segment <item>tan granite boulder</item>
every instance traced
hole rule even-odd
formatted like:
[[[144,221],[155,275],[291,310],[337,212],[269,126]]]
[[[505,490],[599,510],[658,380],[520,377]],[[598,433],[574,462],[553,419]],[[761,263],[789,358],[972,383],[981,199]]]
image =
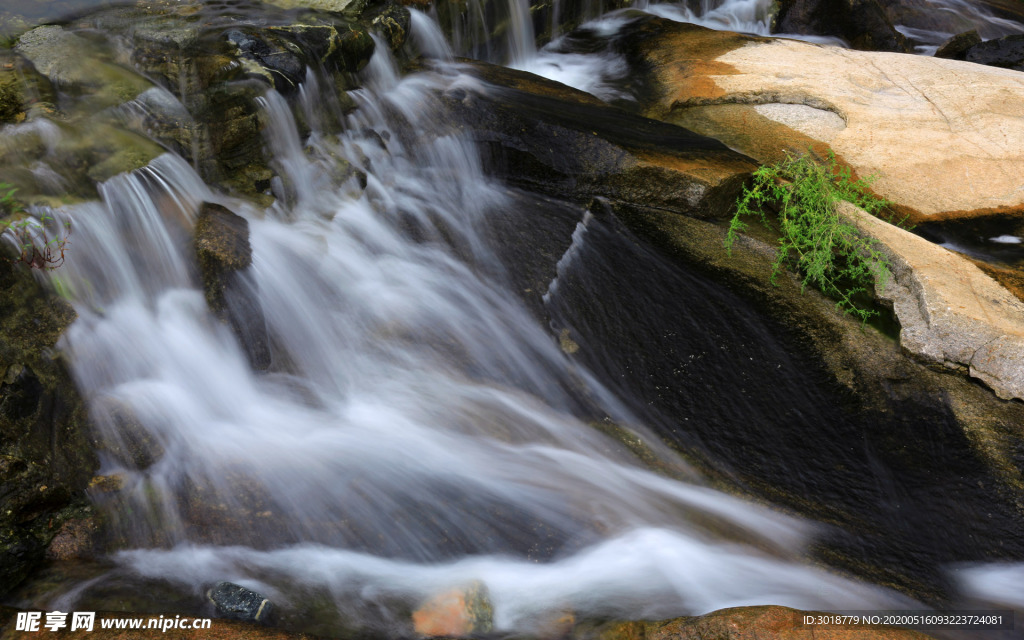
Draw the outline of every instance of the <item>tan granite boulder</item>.
[[[756,38],[663,21],[652,21],[636,34],[633,54],[647,63],[654,90],[645,107],[648,114],[721,139],[738,150],[763,161],[775,161],[783,149],[801,152],[812,146],[828,145],[861,175],[877,175],[873,189],[918,220],[1024,210],[1024,73],[957,61],[893,53],[855,51],[788,40]]]

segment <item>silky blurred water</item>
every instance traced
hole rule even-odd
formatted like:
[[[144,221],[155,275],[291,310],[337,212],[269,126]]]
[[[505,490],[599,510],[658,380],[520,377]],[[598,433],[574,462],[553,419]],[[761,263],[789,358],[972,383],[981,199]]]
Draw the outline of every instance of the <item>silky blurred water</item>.
[[[278,176],[271,188],[277,202],[265,211],[205,185],[188,162],[172,154],[99,185],[99,201],[50,212],[60,220],[74,220],[74,257],[56,274],[80,316],[61,342],[100,433],[104,474],[120,476],[124,488],[103,499],[118,541],[114,570],[65,594],[58,604],[70,607],[106,581],[160,579],[198,595],[209,583],[226,579],[259,589],[286,607],[315,591],[357,619],[369,594],[384,592],[410,602],[473,579],[484,581],[493,597],[498,630],[526,630],[547,611],[567,607],[587,616],[664,617],[747,604],[781,604],[804,608],[870,608],[906,606],[907,599],[816,567],[807,550],[817,526],[714,490],[653,438],[629,406],[574,360],[511,288],[512,276],[493,231],[497,217],[527,217],[505,186],[485,176],[474,141],[440,116],[438,96],[471,97],[488,89],[458,65],[432,19],[413,11],[413,46],[438,61],[430,69],[404,77],[381,45],[352,95],[359,107],[346,117],[325,107],[336,88],[311,72],[293,106],[272,90],[260,99],[266,144]],[[202,201],[224,204],[249,221],[253,259],[242,280],[263,313],[256,330],[265,331],[271,351],[270,370],[256,372],[235,334],[208,310],[195,264],[192,231]],[[609,56],[535,52],[522,5],[513,0],[512,62],[610,99],[623,98],[613,80],[621,67]],[[651,5],[650,13],[758,33],[764,3],[729,1],[695,16],[689,9]],[[577,209],[578,225],[546,286],[549,301],[587,239],[588,212]],[[644,469],[628,447],[593,426],[610,423],[676,470],[669,476]],[[614,36],[627,19],[610,15],[587,27],[599,35]],[[294,111],[302,112],[309,136],[301,135]],[[142,446],[147,461],[125,453]]]

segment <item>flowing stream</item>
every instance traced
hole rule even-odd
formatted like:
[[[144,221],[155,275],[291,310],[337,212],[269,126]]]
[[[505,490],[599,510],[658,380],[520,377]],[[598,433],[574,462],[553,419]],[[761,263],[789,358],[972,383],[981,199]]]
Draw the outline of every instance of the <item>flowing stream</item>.
[[[272,187],[278,201],[266,212],[212,190],[182,158],[166,153],[147,167],[102,183],[100,201],[57,210],[53,215],[75,221],[75,251],[57,275],[80,316],[63,339],[75,377],[108,446],[101,473],[121,475],[124,488],[106,502],[121,543],[113,569],[64,593],[52,606],[71,608],[100,600],[103,589],[144,580],[166,582],[200,600],[204,587],[228,579],[267,594],[282,608],[327,617],[326,630],[358,621],[389,627],[388,601],[411,603],[444,589],[480,579],[490,590],[500,631],[530,631],[550,612],[568,608],[581,615],[659,618],[748,604],[781,604],[804,608],[890,608],[910,604],[905,598],[816,567],[806,555],[817,526],[711,489],[649,433],[627,403],[572,357],[515,292],[501,249],[500,223],[529,216],[517,194],[484,175],[477,148],[458,128],[441,124],[436,95],[487,89],[451,60],[451,51],[431,17],[413,11],[414,45],[436,60],[429,69],[402,78],[384,46],[379,46],[354,95],[359,107],[348,117],[330,108],[333,86],[311,73],[302,87],[299,109],[311,132],[305,140],[287,102],[272,90],[261,99],[267,142],[280,178]],[[261,310],[273,358],[268,372],[255,372],[235,336],[208,311],[194,265],[191,230],[202,201],[222,203],[249,220],[253,258],[245,282]],[[551,276],[544,303],[557,305],[560,278],[572,273],[589,234],[590,214],[566,203],[560,214],[579,222]],[[704,24],[760,32],[765,1],[726,1],[699,13]],[[512,64],[535,70],[572,67],[537,56],[522,4],[512,0]],[[669,475],[646,471],[621,442],[594,427],[613,424],[675,470]],[[616,62],[597,55],[577,59],[586,76],[595,64],[612,71]],[[695,20],[691,9],[651,5],[648,12]],[[117,453],[139,445],[140,432],[150,459],[144,463]],[[612,15],[590,25],[614,33],[623,19]],[[338,162],[340,158],[366,175],[365,187]],[[601,96],[600,83],[583,86]]]

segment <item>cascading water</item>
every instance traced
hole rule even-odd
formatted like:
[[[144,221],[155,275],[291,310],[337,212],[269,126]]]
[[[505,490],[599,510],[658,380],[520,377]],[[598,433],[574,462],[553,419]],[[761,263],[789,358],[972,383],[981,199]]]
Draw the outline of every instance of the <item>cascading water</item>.
[[[514,292],[494,234],[495,220],[525,215],[507,189],[484,175],[477,149],[456,127],[442,127],[436,97],[487,90],[451,60],[452,52],[429,16],[412,11],[413,43],[436,61],[430,69],[402,78],[382,45],[364,72],[351,116],[330,108],[335,91],[326,79],[310,71],[294,106],[272,90],[259,100],[276,178],[271,186],[277,202],[266,211],[216,192],[174,153],[99,185],[100,201],[52,212],[75,223],[75,255],[56,275],[79,312],[63,343],[106,449],[103,473],[120,475],[124,486],[107,502],[120,544],[115,570],[66,593],[54,605],[69,608],[96,598],[95,590],[121,580],[166,581],[197,595],[212,582],[226,579],[256,588],[286,608],[301,610],[310,593],[326,599],[337,618],[366,619],[372,603],[395,597],[406,604],[451,586],[481,579],[492,593],[498,630],[527,630],[550,609],[570,608],[582,615],[656,618],[747,604],[785,604],[805,608],[877,608],[908,604],[906,599],[808,566],[803,550],[816,531],[808,524],[710,489],[656,442],[619,398],[567,355]],[[222,203],[249,220],[253,257],[245,280],[262,313],[273,360],[267,372],[255,372],[237,338],[207,308],[193,260],[192,229],[202,202]],[[607,98],[629,98],[615,87],[616,59],[547,50],[557,61],[533,56],[533,27],[523,3],[510,0],[509,60]],[[727,1],[691,8],[653,5],[648,12],[716,27],[767,34],[764,0]],[[550,277],[544,302],[550,302],[587,242],[591,213],[566,205],[579,224]],[[587,423],[613,424],[671,464],[673,478],[642,470],[627,448]],[[587,26],[599,36],[613,36],[629,18],[612,14]],[[456,51],[483,47],[463,32],[452,45]],[[571,68],[579,55],[576,81],[555,74]],[[305,138],[292,110],[301,112]]]
[[[75,222],[76,253],[59,275],[79,314],[63,343],[105,445],[104,473],[121,475],[123,487],[107,501],[122,548],[111,573],[68,592],[57,604],[71,608],[107,583],[143,577],[179,584],[195,591],[225,578],[262,590],[284,606],[301,608],[305,594],[321,593],[349,620],[363,618],[375,592],[409,601],[475,578],[488,584],[502,630],[526,629],[550,608],[569,607],[582,614],[657,617],[765,602],[807,607],[878,607],[902,602],[895,596],[804,565],[800,558],[811,529],[801,522],[711,490],[675,461],[676,480],[640,469],[627,451],[585,422],[607,420],[643,439],[647,434],[619,400],[567,356],[513,293],[489,230],[493,218],[523,215],[502,186],[485,177],[473,142],[438,123],[437,94],[486,90],[450,62],[402,79],[380,46],[354,95],[359,108],[336,125],[312,73],[300,90],[299,108],[312,132],[304,143],[288,104],[272,90],[261,100],[267,143],[281,179],[273,185],[278,202],[266,212],[216,193],[173,153],[99,186],[101,201],[54,212]],[[250,221],[253,262],[246,277],[263,313],[272,353],[270,371],[256,374],[232,333],[205,306],[189,237],[202,201],[226,204]],[[431,22],[416,16],[414,40],[435,53],[446,53]],[[556,270],[572,269],[572,248]],[[572,245],[587,242],[582,226]]]

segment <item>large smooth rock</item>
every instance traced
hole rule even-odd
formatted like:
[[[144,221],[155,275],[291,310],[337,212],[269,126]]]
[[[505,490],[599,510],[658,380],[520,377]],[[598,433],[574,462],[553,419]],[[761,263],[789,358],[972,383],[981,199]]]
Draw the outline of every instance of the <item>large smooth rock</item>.
[[[883,51],[906,52],[910,50],[906,38],[896,29],[878,0],[781,0],[772,21],[772,32],[809,35],[832,36],[841,38],[849,43],[853,48],[868,51]]]
[[[703,217],[719,216],[728,209],[755,165],[750,159],[730,150],[718,141],[608,106],[590,95],[527,73],[476,63],[466,69],[487,83],[481,90],[457,89],[445,95],[444,104],[455,122],[459,122],[484,149],[489,170],[518,186],[559,197],[587,202],[594,196],[657,207]]]
[[[854,51],[787,40],[774,40],[713,31],[654,19],[636,28],[630,47],[634,63],[647,67],[654,91],[646,102],[646,113],[722,139],[735,148],[762,161],[776,161],[783,150],[805,153],[808,147],[831,148],[861,176],[877,176],[873,189],[915,220],[1024,210],[1024,126],[1024,74],[952,60],[887,53]]]
[[[1000,398],[1024,400],[1024,304],[1009,291],[964,257],[872,216],[846,202],[840,202],[839,211],[865,234],[877,240],[882,251],[889,257],[893,279],[878,291],[882,299],[890,301],[901,326],[900,341],[905,350],[927,361],[953,369],[961,369],[988,385]]]

